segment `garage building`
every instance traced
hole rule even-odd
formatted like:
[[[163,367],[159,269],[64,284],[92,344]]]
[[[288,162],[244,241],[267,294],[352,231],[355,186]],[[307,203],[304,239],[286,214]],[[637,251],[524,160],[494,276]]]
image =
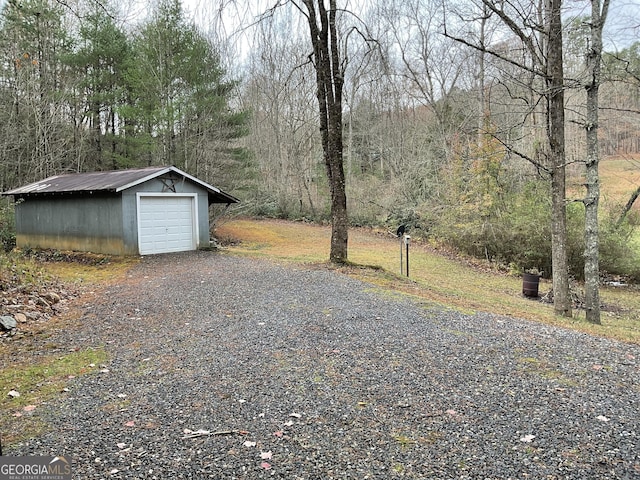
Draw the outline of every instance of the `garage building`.
[[[174,167],[170,166],[86,173],[58,175],[3,193],[15,197],[16,241],[18,247],[84,251],[120,255],[141,255],[192,250],[209,246],[209,206],[215,203],[227,205],[238,202],[236,198]]]

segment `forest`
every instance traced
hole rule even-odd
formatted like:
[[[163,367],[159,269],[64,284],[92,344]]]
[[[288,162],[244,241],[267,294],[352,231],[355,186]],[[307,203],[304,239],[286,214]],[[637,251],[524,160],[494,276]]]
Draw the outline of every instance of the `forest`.
[[[328,43],[336,58],[332,79],[340,84],[340,155],[349,225],[394,228],[403,224],[416,237],[520,271],[533,270],[552,274],[555,204],[566,217],[568,275],[584,279],[590,200],[594,160],[623,162],[630,177],[615,180],[628,183],[622,195],[595,197],[600,272],[640,280],[640,249],[636,232],[640,217],[635,200],[640,190],[632,173],[640,171],[640,15],[634,3],[617,3],[602,26],[599,56],[592,3],[555,1],[560,37],[549,36],[548,9],[534,1],[432,0],[332,1],[328,2],[335,34]],[[2,191],[56,174],[172,164],[240,198],[242,203],[227,214],[262,216],[331,223],[333,186],[327,171],[322,118],[318,116],[319,51],[309,34],[311,6],[328,3],[322,0],[235,1],[182,4],[180,0],[158,0],[145,4],[103,0],[8,0],[3,4],[0,19],[0,187]],[[3,201],[1,233],[6,246],[11,238],[11,204]],[[562,161],[553,165],[553,140],[559,124],[563,126]],[[562,82],[554,85],[551,58],[558,55]],[[549,103],[560,100],[562,118],[549,117]],[[564,185],[553,184],[561,167]],[[600,97],[593,110],[594,85]],[[555,188],[561,188],[562,197],[554,201]]]

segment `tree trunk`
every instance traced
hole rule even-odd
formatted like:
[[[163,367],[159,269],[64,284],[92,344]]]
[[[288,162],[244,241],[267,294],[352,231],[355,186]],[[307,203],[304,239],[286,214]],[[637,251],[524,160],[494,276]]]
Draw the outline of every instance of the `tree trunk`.
[[[547,67],[547,130],[552,168],[552,249],[554,310],[556,314],[568,317],[572,317],[572,307],[569,286],[566,220],[565,170],[565,129],[564,102],[564,81],[562,39],[561,0],[550,0],[547,6],[548,24]]]
[[[331,192],[331,213],[332,229],[330,255],[330,262],[339,264],[347,262],[348,221],[344,171],[343,166],[342,111],[343,74],[340,64],[336,22],[336,0],[329,0],[329,11],[324,4],[324,0],[302,0],[307,9],[307,14],[314,54],[320,121],[320,127],[325,164]]]
[[[616,228],[621,226],[629,211],[630,211],[638,197],[640,196],[640,187],[638,187],[631,195],[619,217],[616,223]]]
[[[601,11],[600,0],[591,0],[591,45],[587,55],[587,72],[589,76],[589,81],[586,85],[587,96],[586,115],[586,139],[587,147],[585,211],[585,248],[584,252],[585,260],[584,272],[585,280],[585,300],[586,320],[591,323],[600,324],[599,267],[599,242],[598,209],[600,193],[599,188],[599,159],[598,128],[599,116],[598,112],[599,98],[599,89],[601,78],[602,32],[608,10],[609,0],[604,0]]]

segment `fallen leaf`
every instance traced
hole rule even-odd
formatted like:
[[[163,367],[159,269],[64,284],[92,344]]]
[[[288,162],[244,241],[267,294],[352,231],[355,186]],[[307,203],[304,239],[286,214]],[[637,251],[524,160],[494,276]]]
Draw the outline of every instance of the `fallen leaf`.
[[[261,452],[261,459],[266,460],[271,460],[272,458],[272,451],[268,451],[266,452]]]
[[[12,416],[17,417],[21,417],[22,415],[22,413],[18,412],[16,412],[12,414]]]
[[[285,433],[281,430],[277,431],[272,434],[277,437],[282,437],[284,434]]]
[[[24,407],[23,406],[23,411],[28,412],[30,412],[36,409],[36,406],[34,405],[28,405]]]
[[[271,469],[271,464],[270,464],[267,462],[263,462],[259,465],[264,469],[267,470]]]
[[[457,412],[456,411],[452,409],[447,409],[445,413],[449,414],[447,415],[453,415],[451,416],[457,415]]]
[[[133,421],[129,421],[124,424],[126,425],[124,426],[131,427],[135,426],[135,421],[131,420]]]
[[[519,439],[522,442],[527,443],[531,443],[534,438],[537,437],[534,435],[528,434]]]
[[[602,365],[601,365],[596,364],[592,366],[592,369],[598,371],[602,369],[603,368]]]

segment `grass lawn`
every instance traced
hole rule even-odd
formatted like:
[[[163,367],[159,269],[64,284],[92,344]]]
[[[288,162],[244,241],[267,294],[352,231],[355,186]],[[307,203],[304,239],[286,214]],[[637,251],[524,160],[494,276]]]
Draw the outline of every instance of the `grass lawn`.
[[[415,296],[432,303],[468,312],[483,311],[542,322],[634,343],[640,343],[640,291],[630,287],[601,289],[602,302],[607,306],[602,315],[602,325],[593,325],[586,322],[584,312],[576,309],[571,319],[555,316],[551,305],[526,298],[522,295],[522,280],[520,276],[495,271],[476,262],[467,262],[438,251],[429,246],[414,243],[410,245],[410,278],[400,275],[400,243],[391,233],[364,229],[351,229],[349,240],[349,259],[355,266],[340,268],[346,273],[383,287]],[[233,219],[216,228],[216,234],[230,253],[312,264],[326,264],[329,255],[330,227],[303,223],[271,220]],[[551,287],[550,281],[540,280],[540,295],[547,293]],[[358,268],[358,265],[372,266],[377,268]]]

